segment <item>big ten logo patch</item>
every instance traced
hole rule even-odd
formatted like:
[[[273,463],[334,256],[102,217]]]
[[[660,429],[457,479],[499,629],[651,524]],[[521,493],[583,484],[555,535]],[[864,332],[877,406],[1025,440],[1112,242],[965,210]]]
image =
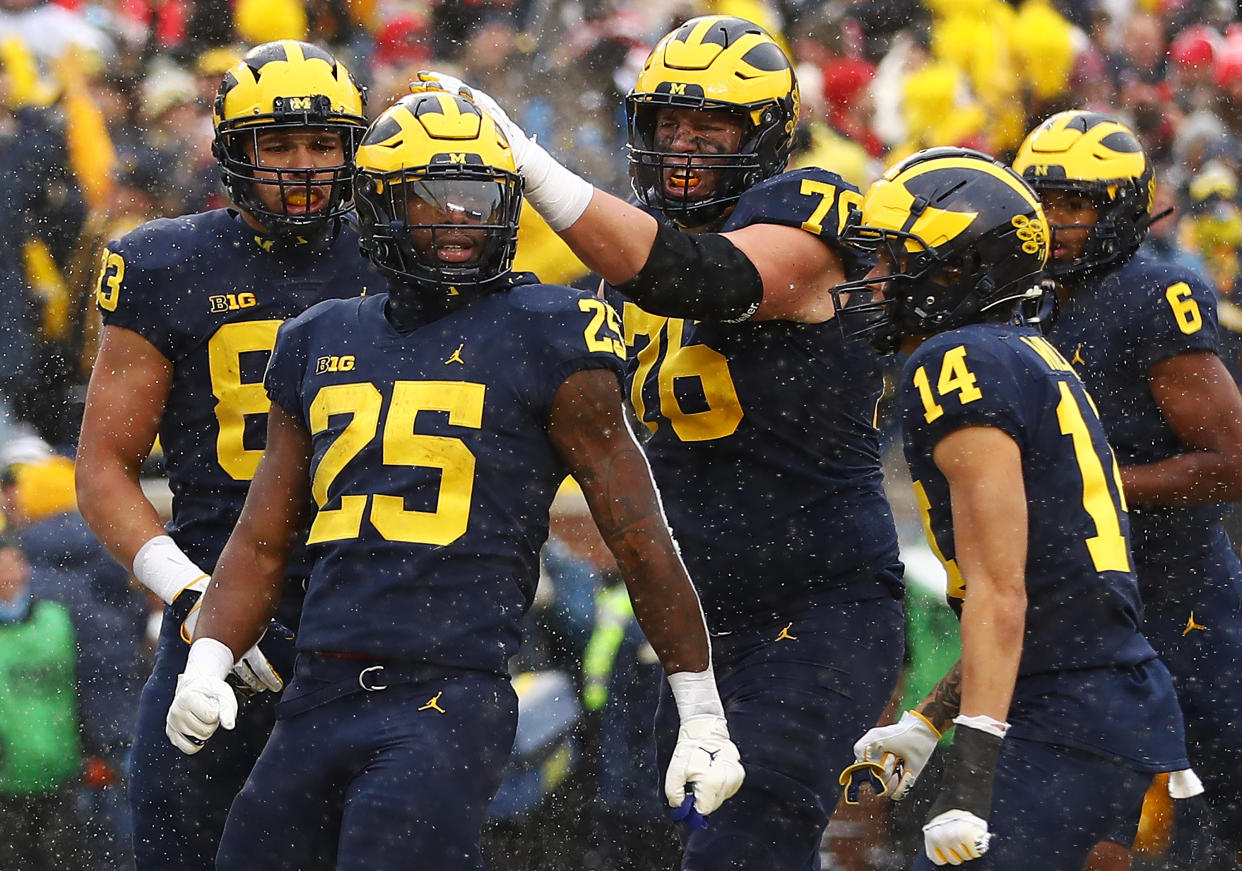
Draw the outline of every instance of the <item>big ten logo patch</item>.
[[[256,306],[257,300],[254,293],[249,292],[244,293],[213,295],[209,297],[210,311],[214,313],[219,313],[240,310]]]
[[[317,359],[315,373],[320,374],[339,372],[348,372],[354,370],[356,362],[354,355],[345,355],[337,356],[334,355],[330,356],[322,356]]]

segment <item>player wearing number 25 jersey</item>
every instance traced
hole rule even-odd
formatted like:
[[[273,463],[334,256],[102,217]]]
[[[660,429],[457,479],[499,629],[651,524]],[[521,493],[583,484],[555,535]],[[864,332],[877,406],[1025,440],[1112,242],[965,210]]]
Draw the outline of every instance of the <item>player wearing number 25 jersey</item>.
[[[868,732],[854,747],[861,766],[875,764],[877,776],[899,801],[947,729],[957,726],[938,799],[929,814],[917,869],[972,860],[969,867],[1015,871],[1079,871],[1096,842],[1124,828],[1132,840],[1146,791],[1155,773],[1186,767],[1182,721],[1170,675],[1140,631],[1141,606],[1130,553],[1125,505],[1118,468],[1087,391],[1067,361],[1033,328],[1013,325],[1021,301],[1041,296],[1039,282],[1049,249],[1046,219],[1034,193],[1015,172],[976,151],[941,147],[918,153],[894,167],[869,189],[849,240],[877,251],[881,261],[871,276],[837,289],[852,296],[842,322],[859,317],[877,349],[908,352],[896,394],[906,455],[930,546],[946,565],[949,599],[962,620],[962,658],[916,711]],[[878,302],[858,299],[878,284]]]
[[[552,498],[567,474],[575,475],[631,594],[637,616],[688,714],[665,780],[668,799],[678,807],[687,798],[709,815],[741,785],[743,775],[710,671],[710,647],[698,600],[670,535],[644,458],[625,420],[620,383],[624,349],[615,312],[593,295],[510,273],[522,196],[509,145],[494,123],[469,101],[442,91],[406,96],[375,120],[357,151],[358,214],[364,250],[389,281],[388,293],[322,303],[281,327],[264,383],[272,402],[267,450],[204,602],[203,618],[167,717],[167,736],[183,752],[196,753],[221,725],[229,729],[237,707],[224,679],[237,652],[253,645],[274,606],[293,534],[311,514],[308,547],[315,558],[299,633],[297,667],[271,738],[229,814],[217,861],[220,869],[480,870],[480,830],[513,746],[517,708],[507,669],[534,593]]]
[[[187,658],[195,604],[231,532],[265,445],[268,403],[261,381],[281,323],[327,297],[355,296],[380,282],[358,250],[357,234],[340,220],[350,205],[353,152],[365,125],[361,90],[330,54],[309,44],[287,41],[256,46],[224,77],[215,106],[216,152],[234,208],[150,222],[104,249],[98,294],[104,325],[100,352],[91,379],[77,465],[79,503],[87,522],[116,559],[167,603],[153,670],[142,694],[129,774],[137,871],[207,871],[212,868],[229,803],[242,785],[274,723],[274,692],[249,698],[233,733],[201,756],[178,753],[164,738],[164,716]],[[305,557],[297,557],[272,632],[237,664],[237,674],[254,690],[278,690],[291,675],[292,645],[307,568]],[[139,485],[138,473],[158,433],[173,497],[171,522],[165,527]]]
[[[1145,607],[1145,632],[1172,673],[1185,717],[1190,759],[1206,788],[1204,798],[1216,817],[1216,828],[1235,854],[1242,855],[1242,731],[1236,727],[1242,719],[1242,564],[1222,525],[1223,503],[1242,500],[1242,400],[1220,357],[1216,294],[1187,269],[1135,253],[1147,233],[1155,181],[1152,166],[1135,134],[1112,117],[1089,111],[1068,111],[1050,117],[1029,134],[1013,164],[1040,194],[1052,226],[1054,256],[1048,268],[1056,281],[1057,312],[1047,337],[1076,368],[1092,394],[1119,462],[1131,514],[1135,567]],[[1175,837],[1172,852],[1185,846]]]

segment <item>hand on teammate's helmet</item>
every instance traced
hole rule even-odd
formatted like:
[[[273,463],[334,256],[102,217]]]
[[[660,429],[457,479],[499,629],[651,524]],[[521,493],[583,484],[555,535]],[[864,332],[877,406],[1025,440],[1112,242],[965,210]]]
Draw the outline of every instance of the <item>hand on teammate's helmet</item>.
[[[665,794],[670,807],[679,808],[685,799],[687,783],[693,785],[694,805],[700,814],[710,814],[739,789],[744,779],[744,771],[739,759],[738,749],[730,739],[725,718],[718,716],[711,715],[694,718],[682,723],[665,778]]]
[[[410,91],[415,92],[427,90],[441,90],[466,97],[493,119],[497,126],[501,128],[508,140],[513,153],[515,163],[520,173],[524,165],[527,147],[532,143],[523,130],[513,121],[494,99],[484,92],[467,84],[457,77],[444,73],[433,71],[419,71],[415,80],[410,83]]]

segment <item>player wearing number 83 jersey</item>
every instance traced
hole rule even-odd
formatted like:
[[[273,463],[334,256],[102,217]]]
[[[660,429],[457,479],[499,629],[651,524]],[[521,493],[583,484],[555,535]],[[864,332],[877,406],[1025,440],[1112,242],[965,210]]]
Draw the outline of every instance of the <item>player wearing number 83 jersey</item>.
[[[232,530],[265,446],[268,402],[261,381],[281,322],[326,298],[358,295],[380,280],[359,252],[357,234],[340,220],[349,206],[354,147],[365,126],[362,92],[344,67],[324,50],[306,43],[283,41],[255,46],[223,79],[215,107],[215,152],[235,207],[151,222],[104,248],[97,297],[104,324],[100,350],[91,379],[77,465],[79,504],[88,523],[116,559],[167,603],[154,668],[142,694],[130,767],[129,794],[134,813],[137,871],[209,871],[230,802],[240,788],[274,723],[275,693],[266,691],[247,700],[229,738],[193,757],[179,753],[164,737],[164,716],[188,654],[187,619]],[[291,560],[289,582],[272,631],[235,666],[240,676],[267,674],[250,687],[276,690],[291,676],[293,643],[308,566],[303,550]],[[158,433],[174,501],[167,529],[139,485],[138,472]]]
[[[192,560],[209,571],[233,527],[262,452],[268,403],[261,381],[281,323],[328,297],[357,294],[382,283],[359,252],[356,231],[344,225],[334,238],[296,247],[272,245],[226,209],[148,223],[106,248],[100,302],[105,326],[127,329],[149,340],[172,364],[172,378],[159,434],[173,500],[173,516],[168,531]],[[296,610],[280,614],[296,623]]]

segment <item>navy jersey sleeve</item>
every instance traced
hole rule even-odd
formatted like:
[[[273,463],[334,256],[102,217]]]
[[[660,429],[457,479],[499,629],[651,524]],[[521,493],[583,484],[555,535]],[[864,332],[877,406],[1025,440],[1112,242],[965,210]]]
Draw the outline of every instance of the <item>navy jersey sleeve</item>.
[[[278,330],[275,345],[264,374],[264,388],[272,402],[305,424],[307,420],[302,407],[301,393],[306,367],[307,350],[309,339],[309,323],[305,315],[285,321]]]
[[[615,373],[621,382],[626,353],[620,330],[620,319],[614,308],[606,302],[585,291],[545,285],[525,288],[513,293],[513,303],[526,313],[533,340],[539,343],[549,377],[541,382],[545,392],[536,399],[544,409],[550,411],[556,391],[568,376],[577,371],[604,367]]]
[[[976,341],[965,331],[954,331],[934,337],[916,350],[903,368],[898,399],[903,429],[929,456],[938,442],[958,429],[970,426],[988,426],[1002,430],[1021,446],[1025,445],[1025,429],[1015,402],[1021,397],[1019,381],[1013,374],[1012,355],[999,355],[985,343]]]
[[[177,233],[175,220],[165,219],[144,224],[118,241],[110,242],[103,250],[96,290],[96,300],[104,324],[126,328],[142,336],[170,360],[175,357],[171,325],[167,307],[169,296],[164,290],[166,282],[178,280],[177,264],[184,261],[185,253],[175,240],[185,234]]]
[[[1137,297],[1143,301],[1141,340],[1137,346],[1138,361],[1143,372],[1162,360],[1183,353],[1199,351],[1219,352],[1219,331],[1216,296],[1213,290],[1191,271],[1161,263],[1160,268],[1149,270],[1142,277],[1145,287]]]
[[[780,174],[752,188],[743,195],[722,230],[738,229],[744,226],[763,223],[795,227],[812,233],[830,245],[842,258],[848,277],[853,278],[866,273],[874,263],[871,255],[841,244],[838,240],[845,227],[851,208],[860,207],[863,197],[856,187],[835,174],[819,168],[808,168]]]

